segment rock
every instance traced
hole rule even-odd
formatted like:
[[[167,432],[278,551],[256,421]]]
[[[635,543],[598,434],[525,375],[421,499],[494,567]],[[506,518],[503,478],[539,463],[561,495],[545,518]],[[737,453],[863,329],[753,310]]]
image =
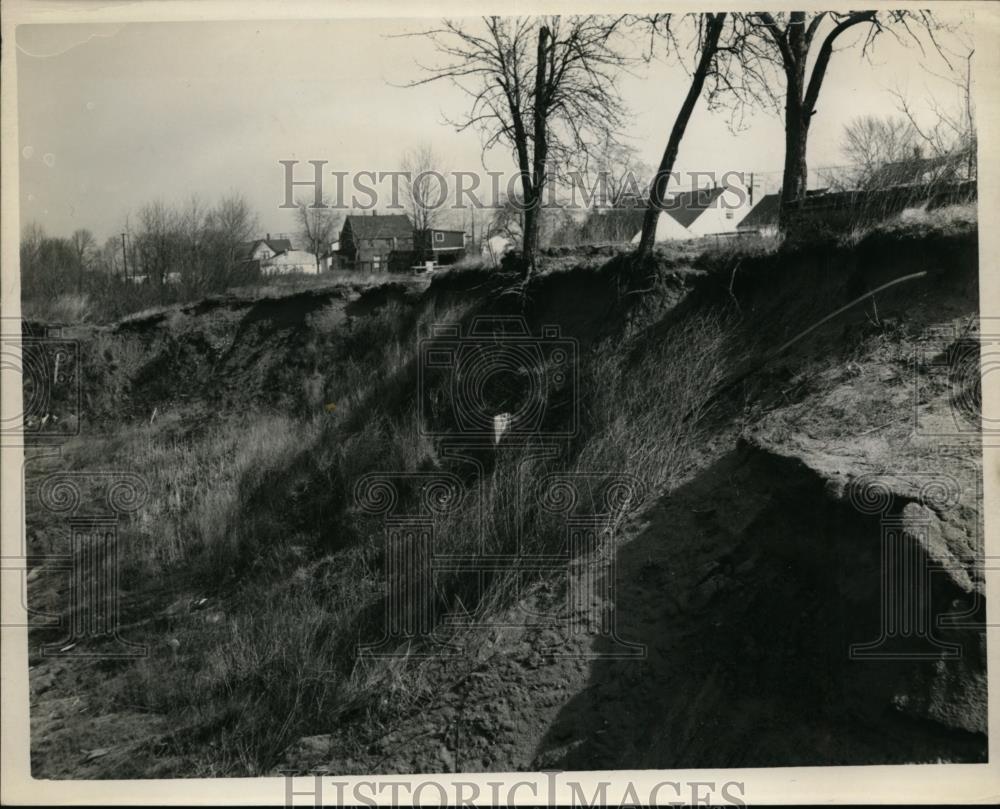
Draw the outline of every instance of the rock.
[[[959,560],[953,555],[943,533],[941,521],[935,512],[922,504],[911,502],[904,507],[901,514],[904,531],[921,544],[932,562],[936,565],[940,565],[943,570],[964,593],[973,593],[974,586],[969,574]]]

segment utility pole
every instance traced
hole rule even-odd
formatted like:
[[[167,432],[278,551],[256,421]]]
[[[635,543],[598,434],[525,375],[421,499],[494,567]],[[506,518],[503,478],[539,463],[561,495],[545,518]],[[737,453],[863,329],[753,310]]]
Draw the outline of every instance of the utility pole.
[[[121,234],[122,245],[123,259],[123,265],[124,279],[127,283],[128,279],[128,274],[127,257],[125,237],[125,233],[123,231]]]

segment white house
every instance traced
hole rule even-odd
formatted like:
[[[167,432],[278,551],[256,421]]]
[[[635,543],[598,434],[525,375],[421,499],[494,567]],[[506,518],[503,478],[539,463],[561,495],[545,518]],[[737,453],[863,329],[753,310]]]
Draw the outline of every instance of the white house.
[[[735,233],[739,224],[750,210],[749,194],[741,184],[729,182],[725,185],[699,188],[673,194],[665,201],[663,211],[658,219],[655,241],[659,242]],[[635,234],[632,243],[638,243],[640,234]]]
[[[655,242],[675,241],[695,238],[693,233],[682,225],[672,216],[665,209],[657,219],[657,225],[655,235]],[[634,245],[639,243],[641,235],[641,231],[634,235],[631,241]]]
[[[261,266],[261,272],[265,275],[272,275],[294,273],[304,273],[315,274],[319,272],[315,254],[308,251],[289,249],[262,261]]]
[[[289,239],[272,239],[268,233],[265,239],[257,239],[242,246],[242,252],[245,260],[264,262],[281,253],[293,249]]]

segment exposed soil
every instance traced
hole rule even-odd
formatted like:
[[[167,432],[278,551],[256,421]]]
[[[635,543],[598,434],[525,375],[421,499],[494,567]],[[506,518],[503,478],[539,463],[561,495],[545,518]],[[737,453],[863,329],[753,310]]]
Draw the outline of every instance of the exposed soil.
[[[91,387],[91,423],[113,431],[115,421],[177,418],[184,430],[208,429],[213,413],[300,406],[301,377],[324,372],[324,352],[309,348],[347,322],[390,310],[413,319],[479,290],[492,312],[525,311],[532,326],[554,322],[585,351],[607,334],[635,336],[638,356],[678,322],[706,308],[725,308],[733,319],[732,342],[758,358],[837,306],[892,277],[926,267],[929,277],[851,311],[759,369],[705,413],[713,437],[681,484],[651,496],[616,532],[614,585],[588,609],[569,609],[560,586],[537,587],[486,630],[460,633],[465,653],[414,660],[426,688],[402,713],[385,720],[345,715],[340,731],[301,737],[283,752],[270,771],[372,773],[835,765],[986,761],[986,683],[980,499],[981,459],[967,420],[971,381],[939,373],[956,348],[974,339],[970,321],[977,311],[975,233],[907,246],[894,256],[892,244],[869,239],[856,250],[753,259],[735,268],[666,268],[652,297],[590,267],[540,279],[527,299],[497,294],[507,282],[497,275],[447,277],[427,290],[387,287],[367,292],[324,290],[259,301],[215,300],[120,323],[110,332],[143,348],[127,383]],[[33,767],[36,777],[143,777],[214,774],[197,745],[218,742],[194,717],[183,727],[145,706],[110,710],[99,692],[118,672],[99,662],[31,657]],[[932,616],[952,616],[934,629],[935,641],[960,648],[958,657],[859,659],[848,651],[880,637],[883,528],[891,521],[914,558],[936,567],[927,591]],[[212,625],[224,633],[234,611],[225,590],[207,594],[166,581],[131,595],[122,612],[136,629]],[[881,513],[858,507],[857,485],[874,480],[888,500]],[[59,587],[40,569],[30,584],[35,605],[58,599]],[[943,503],[925,483],[954,480],[957,496]],[[615,639],[595,619],[602,605],[617,625]],[[28,537],[39,549],[52,539],[42,523]],[[118,371],[109,364],[99,379],[112,381]],[[158,659],[171,664],[171,650],[157,647]],[[37,469],[59,467],[55,457]]]

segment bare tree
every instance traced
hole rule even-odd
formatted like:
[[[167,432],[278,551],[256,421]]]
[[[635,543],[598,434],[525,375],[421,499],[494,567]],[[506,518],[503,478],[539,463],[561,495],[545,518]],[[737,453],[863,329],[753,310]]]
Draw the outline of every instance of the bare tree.
[[[949,63],[947,72],[938,73],[922,65],[925,71],[949,83],[955,89],[956,97],[953,104],[944,105],[931,98],[925,99],[929,114],[923,120],[905,93],[898,89],[892,91],[897,100],[897,106],[922,146],[929,154],[940,157],[947,156],[964,155],[968,162],[968,174],[973,175],[976,146],[976,132],[975,109],[971,83],[972,79],[971,66],[974,49],[968,45],[963,52],[954,55],[956,59],[954,64]]]
[[[340,221],[339,216],[328,200],[322,200],[322,207],[317,207],[298,199],[295,214],[299,237],[308,244],[316,262],[316,269],[318,274],[321,248],[329,249],[339,229]]]
[[[539,238],[539,220],[552,165],[564,165],[586,155],[620,129],[623,108],[617,86],[618,73],[629,63],[616,39],[625,17],[589,16],[490,17],[483,18],[480,26],[471,22],[444,20],[440,26],[415,35],[429,37],[445,62],[425,69],[428,75],[410,86],[443,80],[452,82],[466,93],[471,101],[468,114],[452,124],[460,131],[470,128],[480,131],[484,152],[499,143],[511,147],[519,171],[524,209],[522,236],[522,250],[527,274],[534,271]]]
[[[179,241],[179,217],[177,211],[160,199],[141,207],[138,213],[139,224],[135,238],[143,271],[147,278],[163,288],[173,267],[177,266],[180,258]]]
[[[637,197],[643,197],[645,188],[653,175],[653,170],[639,159],[637,150],[633,147],[613,139],[609,140],[595,149],[595,153],[584,172],[577,172],[575,179],[579,182],[585,182],[598,206],[613,209],[627,205],[634,205]]]
[[[74,231],[70,239],[70,243],[74,252],[77,276],[77,291],[80,295],[83,290],[83,277],[93,258],[96,247],[96,243],[92,233],[86,229],[79,229]]]
[[[224,285],[237,276],[241,266],[241,247],[252,239],[258,227],[257,216],[244,196],[234,191],[222,197],[208,215],[208,226],[213,238],[215,251],[217,255],[215,262],[218,276],[217,283]]]
[[[864,115],[856,117],[844,126],[841,149],[845,158],[851,165],[848,181],[853,188],[862,187],[869,183],[877,170],[888,163],[902,160],[913,155],[919,147],[919,139],[915,128],[904,117]]]
[[[808,171],[806,157],[809,130],[835,46],[848,31],[857,30],[863,31],[861,54],[867,56],[880,32],[891,31],[901,42],[905,37],[923,49],[917,30],[922,30],[940,54],[935,32],[941,27],[928,11],[870,11],[812,12],[797,11],[782,13],[757,12],[743,16],[751,35],[745,42],[745,52],[752,57],[759,75],[766,84],[767,65],[775,67],[784,80],[785,153],[781,195],[782,201],[781,226],[787,228],[790,205],[805,198]]]
[[[716,62],[720,40],[726,20],[726,13],[699,15],[698,47],[699,55],[687,94],[675,119],[657,172],[650,187],[648,203],[644,216],[640,240],[636,253],[637,257],[648,256],[652,250],[658,219],[664,204],[668,182],[679,151],[680,144],[695,106],[705,86],[706,81]],[[670,34],[670,18],[664,15],[665,31]],[[654,26],[661,20],[653,18]]]
[[[405,152],[401,161],[401,169],[404,173],[403,182],[404,204],[416,230],[424,230],[433,227],[440,218],[442,197],[447,191],[442,171],[442,160],[429,143],[423,143]]]

